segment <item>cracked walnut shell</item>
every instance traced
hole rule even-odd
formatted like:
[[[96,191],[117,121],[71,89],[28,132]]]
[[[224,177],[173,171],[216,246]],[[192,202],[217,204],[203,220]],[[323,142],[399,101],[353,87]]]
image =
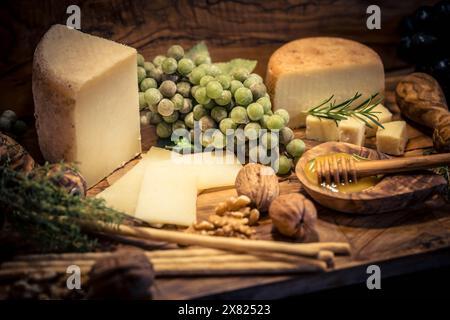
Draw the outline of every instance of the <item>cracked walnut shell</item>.
[[[317,218],[317,212],[314,204],[300,193],[292,193],[278,196],[271,204],[269,210],[269,214],[275,229],[283,235],[303,241],[312,236],[317,236],[317,233],[315,229]]]
[[[273,169],[270,167],[254,163],[249,163],[240,170],[236,178],[235,185],[238,195],[244,195],[250,198],[252,202],[260,212],[266,212],[268,209],[271,203],[279,194],[279,186],[278,179]]]

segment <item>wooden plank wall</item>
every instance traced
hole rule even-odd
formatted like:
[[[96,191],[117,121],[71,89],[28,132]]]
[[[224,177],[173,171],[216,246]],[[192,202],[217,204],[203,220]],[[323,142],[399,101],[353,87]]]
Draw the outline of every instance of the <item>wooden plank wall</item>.
[[[267,61],[271,53],[285,42],[302,37],[322,35],[347,37],[367,44],[375,49],[382,57],[387,70],[405,67],[404,63],[396,57],[395,47],[399,39],[398,25],[402,16],[409,14],[422,4],[437,2],[412,0],[403,1],[327,0],[287,0],[283,1],[241,0],[228,1],[222,0],[154,0],[150,1],[144,0],[42,0],[38,1],[24,0],[2,0],[0,6],[0,38],[2,50],[0,50],[0,111],[10,107],[22,115],[32,115],[33,111],[31,88],[31,66],[34,49],[40,38],[51,25],[57,23],[65,23],[67,18],[66,7],[75,3],[81,7],[81,26],[83,31],[118,41],[137,48],[148,58],[165,51],[170,44],[177,43],[188,46],[205,39],[216,62],[236,57],[244,57],[258,60],[257,73],[264,74]],[[366,7],[374,2],[381,7],[382,19],[382,29],[371,31],[366,28]]]

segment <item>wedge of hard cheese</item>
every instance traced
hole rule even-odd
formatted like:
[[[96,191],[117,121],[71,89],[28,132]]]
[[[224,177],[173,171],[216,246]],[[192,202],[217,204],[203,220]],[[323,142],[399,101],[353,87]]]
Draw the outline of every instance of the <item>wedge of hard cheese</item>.
[[[77,163],[89,186],[95,184],[114,170],[141,152],[139,109],[137,75],[136,50],[118,43],[73,30],[61,25],[54,25],[44,36],[37,47],[34,55],[32,86],[35,106],[36,124],[40,148],[45,159],[51,162],[63,160]]]
[[[383,95],[385,86],[384,71],[382,62],[378,54],[368,47],[360,43],[346,39],[327,37],[316,37],[296,40],[285,44],[272,55],[269,61],[266,79],[267,85],[273,99],[274,109],[285,108],[290,114],[290,121],[288,125],[292,128],[305,127],[306,113],[309,108],[316,106],[331,96],[337,101],[343,101],[354,96],[356,92],[363,94],[360,101],[377,92]]]

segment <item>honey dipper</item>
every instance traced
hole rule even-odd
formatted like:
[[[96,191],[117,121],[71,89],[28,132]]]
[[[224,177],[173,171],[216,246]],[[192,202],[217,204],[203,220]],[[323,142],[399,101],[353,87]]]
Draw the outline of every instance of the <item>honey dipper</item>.
[[[326,184],[337,183],[342,183],[357,182],[358,178],[378,175],[413,171],[433,168],[445,165],[450,165],[450,153],[445,153],[441,154],[437,154],[424,156],[406,157],[381,160],[356,161],[352,158],[340,157],[338,154],[330,157],[317,158],[315,162],[316,171],[319,184],[326,181]]]

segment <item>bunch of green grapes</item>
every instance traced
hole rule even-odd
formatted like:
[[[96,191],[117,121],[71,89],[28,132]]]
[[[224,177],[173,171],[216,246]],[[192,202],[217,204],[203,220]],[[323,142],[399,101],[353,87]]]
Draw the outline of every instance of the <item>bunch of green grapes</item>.
[[[289,113],[283,109],[279,109],[273,112],[271,102],[262,78],[257,73],[249,73],[247,69],[242,68],[236,70],[230,74],[223,73],[217,65],[211,63],[209,56],[198,56],[193,60],[185,56],[183,48],[177,44],[169,48],[166,56],[157,55],[152,62],[146,62],[142,56],[138,54],[138,72],[140,109],[146,111],[141,116],[141,123],[156,125],[156,133],[161,138],[169,138],[173,131],[179,128],[190,130],[193,137],[194,122],[198,121],[202,132],[208,130],[208,134],[202,134],[201,142],[204,147],[212,145],[217,148],[225,148],[227,142],[226,135],[230,130],[243,129],[246,141],[251,134],[258,135],[259,130],[278,131],[282,154],[279,158],[279,174],[288,174],[294,166],[295,160],[304,152],[304,144],[302,140],[294,139],[294,134],[287,124],[289,120]],[[261,146],[266,147],[269,151],[273,144],[269,141],[272,135],[266,134],[261,136]],[[249,150],[246,145],[248,155],[256,150]]]

